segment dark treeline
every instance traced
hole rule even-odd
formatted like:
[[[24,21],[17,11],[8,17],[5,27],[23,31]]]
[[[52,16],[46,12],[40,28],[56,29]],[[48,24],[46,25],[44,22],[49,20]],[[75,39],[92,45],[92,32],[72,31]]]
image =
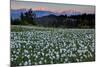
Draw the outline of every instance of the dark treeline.
[[[65,15],[58,15],[60,16],[52,15],[45,16],[38,18],[37,18],[35,13],[33,13],[33,12],[30,8],[27,12],[23,13],[20,14],[20,19],[12,19],[11,17],[11,24],[14,25],[34,25],[48,27],[55,27],[70,28],[95,28],[95,14],[87,14],[73,15],[69,16]]]
[[[29,9],[28,11],[24,13],[22,12],[21,11],[20,18],[21,19],[12,19],[11,17],[11,24],[14,25],[36,25],[35,18],[36,18],[36,14],[34,13],[33,13],[32,9]]]

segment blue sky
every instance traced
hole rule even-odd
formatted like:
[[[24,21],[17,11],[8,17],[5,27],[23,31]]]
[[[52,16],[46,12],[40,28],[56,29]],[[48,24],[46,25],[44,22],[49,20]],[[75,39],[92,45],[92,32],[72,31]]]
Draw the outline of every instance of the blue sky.
[[[80,5],[66,4],[62,4],[50,3],[36,2],[32,1],[34,2],[30,1],[30,2],[23,1],[19,1],[11,0],[11,9],[28,9],[32,8],[32,10],[44,10],[48,11],[61,12],[65,12],[63,11],[68,12],[74,12],[87,13],[95,13],[95,6],[85,5]]]

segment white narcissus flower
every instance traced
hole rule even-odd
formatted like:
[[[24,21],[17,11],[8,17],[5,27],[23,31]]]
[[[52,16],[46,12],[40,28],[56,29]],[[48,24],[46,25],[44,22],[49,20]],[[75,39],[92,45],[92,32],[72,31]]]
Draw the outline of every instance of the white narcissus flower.
[[[24,64],[25,66],[29,64],[28,63],[26,60]]]
[[[66,62],[69,60],[66,58],[65,61]]]
[[[92,52],[93,54],[95,50],[95,45],[94,34],[90,32],[92,31],[93,33],[93,30],[75,29],[61,29],[55,30],[55,29],[52,31],[41,31],[40,28],[37,27],[36,29],[35,27],[36,30],[32,29],[30,32],[30,30],[22,32],[11,32],[11,48],[13,56],[11,56],[11,60],[15,61],[19,58],[19,54],[22,55],[22,59],[25,55],[29,60],[25,61],[23,61],[24,64],[31,65],[32,63],[30,62],[32,62],[30,58],[33,57],[34,57],[35,60],[41,60],[38,62],[33,62],[34,65],[35,64],[42,64],[43,62],[47,63],[47,59],[49,58],[50,59],[50,63],[53,63],[54,58],[55,59],[59,59],[63,62],[71,62],[69,58],[67,57],[73,57],[73,58],[75,57],[77,62],[84,60],[84,56],[86,58],[93,57],[93,56]],[[77,55],[81,56],[80,57],[80,59],[76,59]],[[89,35],[85,34],[88,32],[89,32],[91,33]],[[32,27],[26,27],[30,29]],[[92,38],[92,40],[90,40],[88,39]],[[37,30],[37,29],[38,28],[40,30]],[[57,61],[58,63],[60,62],[58,61]],[[47,58],[44,57],[46,56]],[[43,27],[42,29],[44,29]],[[21,65],[20,63],[19,65]],[[85,55],[86,54],[88,55]]]
[[[39,64],[42,64],[42,61],[39,61]]]

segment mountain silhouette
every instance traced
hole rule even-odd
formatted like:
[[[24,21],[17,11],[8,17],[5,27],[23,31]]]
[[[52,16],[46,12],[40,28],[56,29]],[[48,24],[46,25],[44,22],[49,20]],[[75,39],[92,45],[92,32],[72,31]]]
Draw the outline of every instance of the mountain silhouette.
[[[32,12],[36,14],[36,17],[41,17],[51,15],[57,15],[55,16],[63,15],[69,15],[67,16],[73,15],[77,15],[81,13],[79,12],[75,12],[73,11],[74,12],[70,11],[72,12],[68,11],[58,12],[60,13],[56,12],[49,11],[41,10],[35,10]],[[21,12],[23,12],[23,13],[27,11],[26,9],[18,9],[16,10],[12,9],[11,11],[11,15],[12,19],[19,19],[20,17]]]

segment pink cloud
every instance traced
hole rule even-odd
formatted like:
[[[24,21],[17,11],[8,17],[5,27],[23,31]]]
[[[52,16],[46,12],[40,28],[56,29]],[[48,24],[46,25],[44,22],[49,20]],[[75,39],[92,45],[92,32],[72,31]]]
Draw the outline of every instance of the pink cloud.
[[[42,6],[38,6],[38,7],[33,8],[33,10],[50,10],[47,8]]]

